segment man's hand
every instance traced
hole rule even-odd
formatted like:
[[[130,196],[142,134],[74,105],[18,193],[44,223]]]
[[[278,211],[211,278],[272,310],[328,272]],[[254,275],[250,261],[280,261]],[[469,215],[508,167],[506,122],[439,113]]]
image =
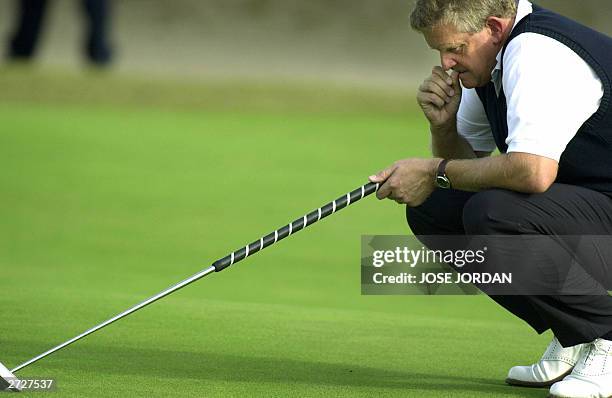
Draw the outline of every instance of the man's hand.
[[[406,204],[411,207],[416,207],[422,204],[431,194],[435,188],[435,178],[436,170],[441,159],[404,159],[396,162],[391,166],[375,175],[369,177],[370,181],[376,183],[383,183],[377,193],[377,199],[391,199],[401,204]]]
[[[432,129],[445,128],[455,124],[461,98],[461,87],[457,72],[453,71],[450,76],[439,66],[432,68],[432,74],[421,85],[418,90],[417,97],[417,101],[430,123]]]

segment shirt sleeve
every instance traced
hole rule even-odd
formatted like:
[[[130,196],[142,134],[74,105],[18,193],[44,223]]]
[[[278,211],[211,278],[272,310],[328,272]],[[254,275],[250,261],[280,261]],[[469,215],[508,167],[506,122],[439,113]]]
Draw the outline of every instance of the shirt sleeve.
[[[491,152],[495,150],[496,146],[490,125],[485,112],[483,104],[477,94],[475,89],[467,89],[463,88],[461,101],[457,115],[457,128],[458,134],[464,138],[471,146],[474,151],[485,152]]]
[[[510,42],[504,56],[504,69],[502,81],[507,102],[508,136],[506,142],[509,152],[524,152],[549,158],[558,161],[566,147],[586,120],[596,112],[600,105],[603,89],[600,79],[585,61],[565,45],[549,37],[533,33],[524,33]]]

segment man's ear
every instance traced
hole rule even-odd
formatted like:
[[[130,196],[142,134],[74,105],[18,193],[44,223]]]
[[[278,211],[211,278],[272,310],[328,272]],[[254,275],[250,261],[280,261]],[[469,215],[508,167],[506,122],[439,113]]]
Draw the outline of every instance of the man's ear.
[[[496,17],[488,17],[486,23],[486,28],[490,31],[492,36],[494,40],[494,44],[499,44],[503,42],[505,22],[503,19]]]

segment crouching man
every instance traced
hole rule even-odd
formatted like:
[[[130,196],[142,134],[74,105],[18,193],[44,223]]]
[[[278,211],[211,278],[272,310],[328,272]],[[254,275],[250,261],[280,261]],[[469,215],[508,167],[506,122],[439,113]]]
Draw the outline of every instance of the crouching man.
[[[418,0],[411,16],[412,27],[423,35],[429,47],[440,53],[440,63],[418,89],[417,100],[430,124],[433,159],[402,159],[369,179],[382,184],[376,196],[407,205],[407,220],[415,235],[612,235],[612,38],[523,0]],[[610,290],[610,256],[593,255],[584,267],[605,287],[577,295],[491,295],[492,299],[530,325],[539,334],[551,329],[555,336],[538,363],[528,366],[516,366],[509,370],[507,384],[549,388],[553,397],[612,397],[612,299],[605,290]],[[601,245],[599,253],[610,253],[610,246]],[[517,263],[525,253],[514,253]],[[496,148],[500,155],[491,155]]]

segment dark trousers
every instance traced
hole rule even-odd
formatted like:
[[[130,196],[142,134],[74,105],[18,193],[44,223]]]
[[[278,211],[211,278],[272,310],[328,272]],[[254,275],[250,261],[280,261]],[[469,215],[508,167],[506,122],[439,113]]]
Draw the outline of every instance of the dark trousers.
[[[406,213],[409,226],[416,236],[455,235],[612,235],[612,199],[604,194],[580,187],[561,184],[554,184],[547,192],[540,194],[525,194],[499,189],[488,190],[477,193],[437,189],[424,204],[415,208],[407,208]],[[600,291],[594,291],[584,295],[490,295],[492,299],[509,311],[526,322],[539,333],[552,330],[563,346],[571,346],[592,341],[601,337],[612,341],[612,297]],[[587,262],[588,272],[610,291],[610,273],[612,266],[612,245],[601,244],[595,247]],[[503,254],[513,256],[509,261],[518,264],[525,260],[525,250]]]
[[[17,0],[16,5],[16,18],[17,25],[10,41],[8,57],[15,59],[30,59],[35,53],[43,25],[48,4],[48,0]],[[112,54],[107,36],[109,21],[109,5],[107,0],[82,0],[82,10],[86,20],[86,31],[83,45],[84,53],[91,62],[98,64],[105,64],[111,61]]]

